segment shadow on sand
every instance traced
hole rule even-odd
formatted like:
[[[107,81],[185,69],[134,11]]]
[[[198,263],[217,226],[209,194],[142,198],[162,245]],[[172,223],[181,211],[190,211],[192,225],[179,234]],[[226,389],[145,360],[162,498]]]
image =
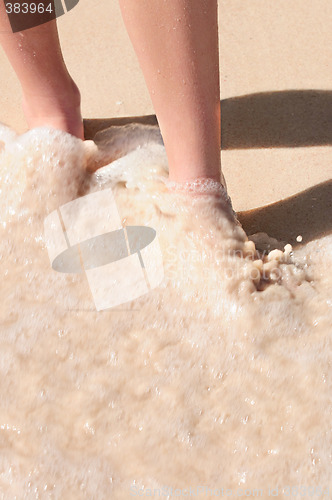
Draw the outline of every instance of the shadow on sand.
[[[303,147],[332,145],[332,92],[320,90],[294,90],[290,91],[259,93],[221,100],[222,118],[222,150],[260,148]],[[238,213],[238,217],[247,234],[265,232],[276,239],[297,245],[296,237],[301,234],[304,243],[328,234],[332,231],[332,181],[326,181],[279,202],[252,210]],[[112,126],[120,126],[132,123],[139,123],[159,126],[155,115],[104,119],[88,119],[84,121],[86,139],[93,139],[96,133]]]
[[[243,212],[238,212],[238,218],[247,234],[253,234],[259,232],[264,232],[276,239],[292,244],[294,246],[299,245],[295,238],[301,234],[304,243],[308,242],[328,234],[332,232],[332,181],[327,181],[310,188],[295,195],[270,205]]]

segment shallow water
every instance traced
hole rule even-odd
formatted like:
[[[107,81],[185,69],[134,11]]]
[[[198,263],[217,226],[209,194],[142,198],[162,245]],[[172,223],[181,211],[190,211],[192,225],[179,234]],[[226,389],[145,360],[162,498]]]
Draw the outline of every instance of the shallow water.
[[[169,189],[166,156],[155,128],[138,126],[114,129],[95,138],[99,149],[90,142],[83,143],[66,134],[45,129],[33,130],[19,137],[2,125],[0,129],[0,222],[1,324],[0,491],[2,499],[126,499],[134,497],[171,498],[185,496],[200,498],[260,496],[327,498],[332,495],[331,360],[332,301],[331,296],[332,237],[324,237],[293,251],[291,247],[268,254],[263,248],[276,248],[277,242],[259,234],[250,243],[221,192],[202,196]],[[162,254],[165,277],[160,286],[130,302],[97,313],[85,274],[62,274],[51,269],[44,233],[45,216],[73,199],[111,187],[124,226],[142,225],[155,228]]]

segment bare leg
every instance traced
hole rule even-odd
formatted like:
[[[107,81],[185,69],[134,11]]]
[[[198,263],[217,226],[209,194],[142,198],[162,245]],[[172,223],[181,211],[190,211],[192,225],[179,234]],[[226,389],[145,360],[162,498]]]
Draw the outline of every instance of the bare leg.
[[[23,107],[29,128],[41,126],[48,126],[68,132],[83,139],[83,126],[80,108],[80,92],[67,71],[62,55],[57,32],[56,21],[51,21],[36,27],[16,33],[12,32],[3,2],[0,0],[0,41],[12,66],[18,77],[21,84],[23,95]]]
[[[169,162],[170,180],[182,182],[201,177],[208,177],[220,181],[220,104],[217,9],[217,0],[119,0],[123,18],[141,66],[156,113],[163,137]]]

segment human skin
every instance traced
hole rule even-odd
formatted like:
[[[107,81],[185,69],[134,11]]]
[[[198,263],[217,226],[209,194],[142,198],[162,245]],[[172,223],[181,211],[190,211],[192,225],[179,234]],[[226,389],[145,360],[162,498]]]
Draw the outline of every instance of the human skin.
[[[164,141],[169,163],[169,175],[171,180],[182,182],[200,177],[208,177],[220,181],[220,105],[217,0],[119,0],[123,18],[144,75]]]
[[[63,59],[55,20],[40,25],[20,32],[13,33],[6,13],[4,1],[0,0],[0,42],[20,82],[22,90],[22,103],[28,126],[32,128],[40,126],[48,126],[68,132],[77,137],[84,139],[83,124],[80,108],[80,92],[69,74]]]
[[[221,178],[220,155],[220,105],[217,0],[119,0],[123,19],[139,61],[157,117],[164,141],[169,164],[169,179],[178,182],[191,181],[198,178],[210,178],[219,182]],[[4,3],[0,0],[0,41],[21,83],[23,95],[23,105],[29,128],[47,124],[83,139],[83,127],[80,112],[80,95],[77,87],[70,76],[63,60],[55,20],[18,33],[12,33],[4,8]]]

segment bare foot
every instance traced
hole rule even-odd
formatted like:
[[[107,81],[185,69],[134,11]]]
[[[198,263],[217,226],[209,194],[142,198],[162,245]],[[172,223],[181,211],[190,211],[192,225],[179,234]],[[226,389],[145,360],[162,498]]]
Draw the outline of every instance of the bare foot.
[[[71,81],[69,86],[65,89],[54,91],[50,88],[46,94],[40,94],[23,91],[23,99],[22,101],[23,109],[29,129],[33,128],[47,126],[67,132],[83,140],[84,138],[83,122],[80,109],[80,93],[75,83]]]
[[[210,199],[214,199],[221,210],[238,226],[242,227],[233,208],[231,199],[228,194],[223,175],[222,176],[222,182],[216,180],[212,178],[202,177],[180,183],[168,179],[165,183],[169,191],[189,196],[194,200],[198,201],[205,196]]]

